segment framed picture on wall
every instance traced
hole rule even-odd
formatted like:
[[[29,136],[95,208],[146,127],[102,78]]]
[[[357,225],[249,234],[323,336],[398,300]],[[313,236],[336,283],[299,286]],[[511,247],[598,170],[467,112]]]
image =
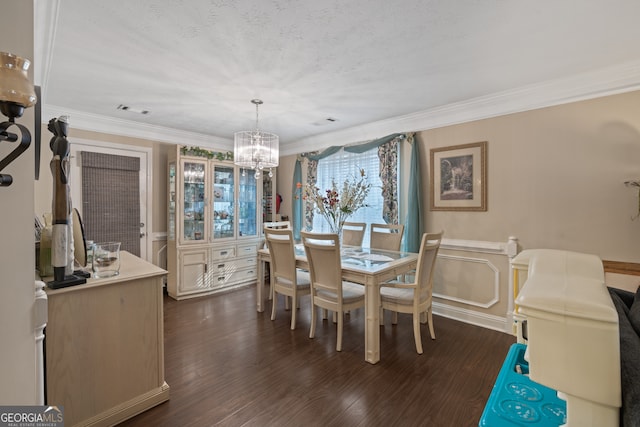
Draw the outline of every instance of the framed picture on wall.
[[[435,211],[487,211],[487,141],[474,143],[430,149],[430,210]]]

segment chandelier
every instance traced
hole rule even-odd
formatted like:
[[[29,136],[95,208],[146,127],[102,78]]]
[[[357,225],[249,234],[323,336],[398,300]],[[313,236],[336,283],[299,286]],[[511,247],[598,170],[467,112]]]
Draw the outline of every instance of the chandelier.
[[[241,167],[254,170],[256,180],[260,177],[261,170],[265,168],[270,168],[269,176],[273,176],[271,168],[278,166],[279,160],[279,137],[271,133],[260,131],[258,125],[258,107],[264,102],[259,99],[254,99],[250,101],[256,106],[256,127],[254,131],[239,131],[234,134],[234,163]]]

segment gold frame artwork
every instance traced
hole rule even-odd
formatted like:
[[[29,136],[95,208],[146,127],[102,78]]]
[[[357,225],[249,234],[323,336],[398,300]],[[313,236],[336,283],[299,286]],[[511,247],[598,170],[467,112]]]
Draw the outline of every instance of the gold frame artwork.
[[[430,211],[487,211],[487,141],[446,147],[430,149]]]

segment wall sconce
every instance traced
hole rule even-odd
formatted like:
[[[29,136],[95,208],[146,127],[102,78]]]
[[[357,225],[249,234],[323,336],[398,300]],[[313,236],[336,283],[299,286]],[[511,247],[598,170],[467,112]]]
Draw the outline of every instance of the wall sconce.
[[[31,136],[29,131],[25,126],[15,123],[15,119],[21,117],[25,109],[34,105],[37,101],[35,91],[27,76],[27,71],[30,65],[28,60],[6,52],[0,52],[0,112],[10,120],[0,123],[0,141],[19,142],[16,148],[0,161],[0,172],[24,152],[29,146],[31,142]],[[13,181],[12,175],[0,174],[0,187],[11,185]],[[12,127],[17,127],[21,136],[8,130]]]

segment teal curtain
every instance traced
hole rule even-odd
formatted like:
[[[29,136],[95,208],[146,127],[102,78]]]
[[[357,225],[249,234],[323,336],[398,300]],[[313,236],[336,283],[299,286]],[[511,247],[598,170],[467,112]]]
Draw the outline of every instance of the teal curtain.
[[[347,152],[354,153],[362,153],[389,142],[399,137],[405,137],[405,134],[399,133],[394,133],[381,138],[376,139],[369,142],[360,144],[343,146],[332,146],[327,148],[321,152],[316,152],[303,154],[303,156],[311,160],[315,160],[317,161],[329,156],[343,149]]]
[[[302,222],[302,176],[300,159],[297,159],[294,167],[292,197],[293,204],[292,207],[292,222],[294,239],[298,242],[301,238],[301,234],[300,234]]]
[[[419,252],[420,245],[422,236],[424,232],[424,217],[422,213],[422,195],[420,165],[420,155],[418,142],[414,137],[407,140],[411,145],[410,172],[409,177],[408,200],[408,210],[405,222],[405,233],[404,246],[403,250],[411,252]]]

